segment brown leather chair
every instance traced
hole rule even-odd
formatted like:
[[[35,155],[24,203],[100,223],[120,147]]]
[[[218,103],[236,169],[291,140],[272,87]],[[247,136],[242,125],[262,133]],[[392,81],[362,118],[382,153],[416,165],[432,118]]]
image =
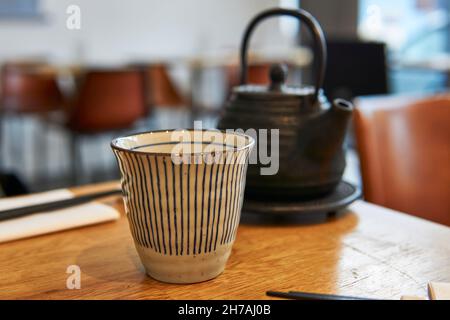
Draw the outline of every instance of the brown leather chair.
[[[37,162],[46,163],[47,157],[46,141],[47,119],[51,114],[60,111],[64,103],[63,96],[58,86],[57,79],[57,71],[53,68],[41,61],[16,61],[3,64],[0,71],[1,90],[0,109],[0,118],[6,117],[6,115],[13,116],[21,120],[23,116],[36,116],[41,120],[42,128],[45,130],[40,134],[33,137],[38,140],[34,141],[33,145],[36,149],[35,154],[39,157]],[[15,139],[16,144],[21,146],[24,138],[23,134],[18,134]],[[0,126],[0,140],[3,140],[3,126]],[[24,159],[22,153],[14,156],[19,159]],[[0,125],[3,125],[3,119],[0,120]],[[0,141],[0,146],[4,144]]]
[[[82,75],[79,84],[78,92],[74,99],[70,104],[69,112],[67,120],[67,125],[74,133],[85,134],[118,130],[128,128],[133,125],[135,121],[147,115],[147,111],[144,107],[144,96],[143,91],[142,76],[139,71],[117,69],[119,70],[92,70],[88,71]]]
[[[177,107],[186,106],[186,101],[173,82],[168,72],[168,64],[156,63],[152,64],[140,62],[130,63],[129,67],[138,70],[143,74],[145,101],[150,112],[155,107]]]
[[[82,164],[81,153],[79,146],[79,139],[83,136],[128,129],[133,126],[136,121],[146,116],[148,111],[145,104],[144,90],[143,85],[142,74],[139,70],[125,69],[89,70],[81,75],[78,82],[79,88],[74,100],[71,101],[65,125],[69,130],[71,134],[71,155],[73,182],[77,183]]]
[[[175,107],[185,106],[186,102],[184,98],[174,84],[167,71],[167,66],[164,64],[153,64],[148,66],[147,71],[147,82],[148,102],[150,106]]]
[[[11,63],[3,65],[0,73],[1,87],[1,107],[3,112],[19,114],[26,113],[42,113],[61,108],[63,101],[63,97],[57,83],[57,74],[55,70],[49,66],[38,64],[17,64]]]
[[[247,73],[248,77],[248,83],[252,84],[265,85],[270,83],[269,74],[270,64],[258,63],[253,63],[249,65]],[[228,84],[228,91],[231,92],[232,88],[239,85],[240,79],[240,70],[239,66],[235,65],[231,65],[226,67],[226,76]]]
[[[356,110],[354,120],[357,141],[360,157],[365,200],[450,226],[450,93],[427,98],[399,97],[391,96],[358,98],[355,100]]]

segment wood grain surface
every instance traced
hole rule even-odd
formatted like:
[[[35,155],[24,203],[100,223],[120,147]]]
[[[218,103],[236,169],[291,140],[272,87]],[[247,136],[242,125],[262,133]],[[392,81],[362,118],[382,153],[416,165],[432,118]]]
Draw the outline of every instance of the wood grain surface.
[[[125,216],[118,221],[0,244],[0,299],[266,299],[265,292],[269,290],[284,291],[290,290],[392,299],[400,299],[401,295],[427,296],[427,282],[450,282],[450,228],[359,201],[351,206],[345,215],[322,224],[289,226],[275,225],[240,225],[231,257],[224,273],[215,279],[201,283],[189,285],[178,285],[161,283],[146,276],[133,245]],[[67,275],[66,270],[69,265],[78,265],[81,269],[81,288],[69,290],[66,286]],[[73,189],[77,194],[108,189],[117,183],[104,184]],[[122,199],[111,199],[104,200],[123,212]]]

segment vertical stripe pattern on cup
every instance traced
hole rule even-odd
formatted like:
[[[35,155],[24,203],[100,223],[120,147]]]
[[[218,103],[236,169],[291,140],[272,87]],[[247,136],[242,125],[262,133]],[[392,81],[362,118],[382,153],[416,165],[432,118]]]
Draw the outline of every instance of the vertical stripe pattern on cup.
[[[249,150],[247,148],[242,150],[224,153],[220,154],[220,161],[209,163],[196,163],[193,155],[190,163],[175,164],[169,156],[148,155],[144,153],[123,151],[115,149],[114,151],[122,176],[121,181],[125,208],[133,238],[140,246],[148,248],[165,255],[193,255],[214,252],[219,246],[228,244],[234,241],[239,223],[245,187],[245,180]]]

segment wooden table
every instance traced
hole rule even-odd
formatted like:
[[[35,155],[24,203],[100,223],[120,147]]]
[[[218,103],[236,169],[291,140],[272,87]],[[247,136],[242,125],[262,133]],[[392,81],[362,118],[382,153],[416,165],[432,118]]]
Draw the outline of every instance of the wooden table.
[[[303,226],[270,226],[240,225],[233,251],[224,273],[215,279],[202,283],[190,285],[177,285],[160,283],[145,275],[133,245],[125,216],[118,221],[8,243],[0,244],[0,299],[7,299],[203,299],[265,299],[266,290],[290,290],[363,296],[378,298],[398,299],[402,294],[426,296],[426,284],[430,281],[450,281],[450,228],[376,206],[359,200],[350,207],[347,214],[323,224]],[[69,265],[78,265],[81,269],[81,289],[66,289],[66,270]],[[108,188],[111,183],[73,189],[77,194]],[[106,200],[123,212],[121,199]]]

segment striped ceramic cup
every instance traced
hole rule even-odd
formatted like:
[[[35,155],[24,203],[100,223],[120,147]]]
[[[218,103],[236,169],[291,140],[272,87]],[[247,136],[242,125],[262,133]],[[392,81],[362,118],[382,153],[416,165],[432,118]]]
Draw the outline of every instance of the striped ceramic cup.
[[[126,211],[132,236],[138,253],[148,275],[160,281],[175,283],[193,283],[211,279],[222,273],[231,251],[240,217],[244,191],[248,157],[254,143],[252,138],[243,134],[210,130],[177,130],[148,132],[114,139],[111,145],[117,159],[122,176],[122,187]]]

